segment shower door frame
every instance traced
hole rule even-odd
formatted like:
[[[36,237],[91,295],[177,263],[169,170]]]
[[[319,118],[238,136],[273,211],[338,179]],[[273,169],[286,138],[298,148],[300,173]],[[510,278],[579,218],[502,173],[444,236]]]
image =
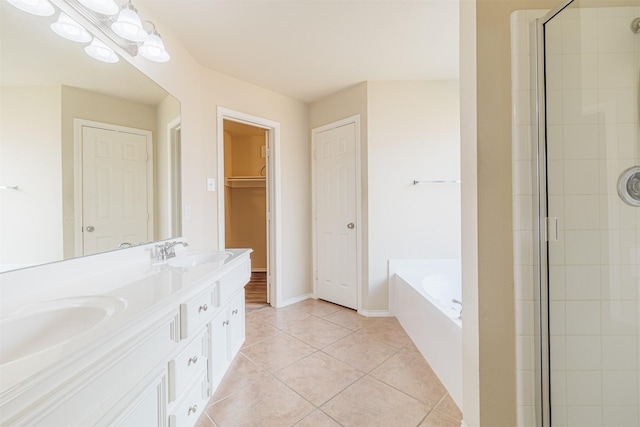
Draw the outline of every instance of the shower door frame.
[[[531,83],[536,95],[532,97],[532,133],[532,156],[533,224],[534,237],[533,241],[534,275],[534,295],[535,335],[540,338],[536,343],[535,353],[536,357],[536,367],[540,370],[535,378],[536,398],[536,426],[541,427],[551,427],[551,405],[549,323],[549,261],[548,257],[549,225],[547,198],[546,105],[545,54],[545,42],[544,25],[577,0],[564,0],[544,16],[532,22],[530,33],[532,50]]]

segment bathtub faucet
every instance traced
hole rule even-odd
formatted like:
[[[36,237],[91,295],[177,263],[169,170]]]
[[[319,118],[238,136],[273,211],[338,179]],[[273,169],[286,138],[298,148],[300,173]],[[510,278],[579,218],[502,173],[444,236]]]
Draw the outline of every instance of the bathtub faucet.
[[[459,304],[460,306],[460,312],[458,318],[460,320],[462,320],[462,302],[459,300],[454,298],[450,301],[455,304]]]

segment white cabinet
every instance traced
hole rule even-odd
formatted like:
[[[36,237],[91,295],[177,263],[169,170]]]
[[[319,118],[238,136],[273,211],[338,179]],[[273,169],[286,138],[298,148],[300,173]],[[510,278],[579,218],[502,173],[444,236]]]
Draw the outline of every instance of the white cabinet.
[[[124,312],[121,322],[88,341],[68,344],[75,350],[46,368],[40,366],[31,377],[14,387],[3,387],[0,391],[0,425],[22,426],[83,425],[135,427],[142,426],[174,427],[195,425],[207,402],[242,345],[245,333],[244,288],[250,277],[250,250],[238,251],[237,260],[218,269],[180,277],[180,286],[174,292],[145,305],[150,298],[144,298],[149,283],[165,284],[168,275],[159,273],[157,279],[145,279],[137,286],[123,287],[128,293],[121,297],[130,302]]]
[[[228,326],[228,357],[230,362],[235,357],[245,340],[245,298],[244,287],[238,293],[231,301],[227,310]]]
[[[237,354],[245,340],[245,307],[244,288],[240,288],[236,295],[231,299],[218,316],[215,317],[211,324],[211,346],[210,353],[211,357],[210,370],[211,374],[212,390],[215,390],[224,376],[232,360]]]

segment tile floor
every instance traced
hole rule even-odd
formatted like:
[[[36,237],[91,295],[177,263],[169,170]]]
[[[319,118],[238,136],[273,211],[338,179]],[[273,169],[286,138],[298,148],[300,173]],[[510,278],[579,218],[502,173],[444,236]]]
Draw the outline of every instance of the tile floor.
[[[340,306],[317,300],[308,300],[280,309],[267,308],[247,313],[245,343],[198,422],[196,427],[229,427],[252,426],[269,427],[292,426],[300,427],[341,426],[368,427],[460,427],[462,414],[434,373],[395,318],[367,318]]]

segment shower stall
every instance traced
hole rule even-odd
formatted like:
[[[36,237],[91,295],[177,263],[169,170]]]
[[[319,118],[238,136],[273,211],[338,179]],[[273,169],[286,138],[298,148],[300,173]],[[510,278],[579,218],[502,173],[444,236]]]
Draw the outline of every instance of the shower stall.
[[[532,33],[537,49],[532,49],[533,123],[532,153],[533,258],[535,314],[535,372],[536,422],[537,426],[590,426],[623,427],[640,426],[640,142],[639,138],[640,0],[615,1],[573,0],[565,2],[536,21]]]

